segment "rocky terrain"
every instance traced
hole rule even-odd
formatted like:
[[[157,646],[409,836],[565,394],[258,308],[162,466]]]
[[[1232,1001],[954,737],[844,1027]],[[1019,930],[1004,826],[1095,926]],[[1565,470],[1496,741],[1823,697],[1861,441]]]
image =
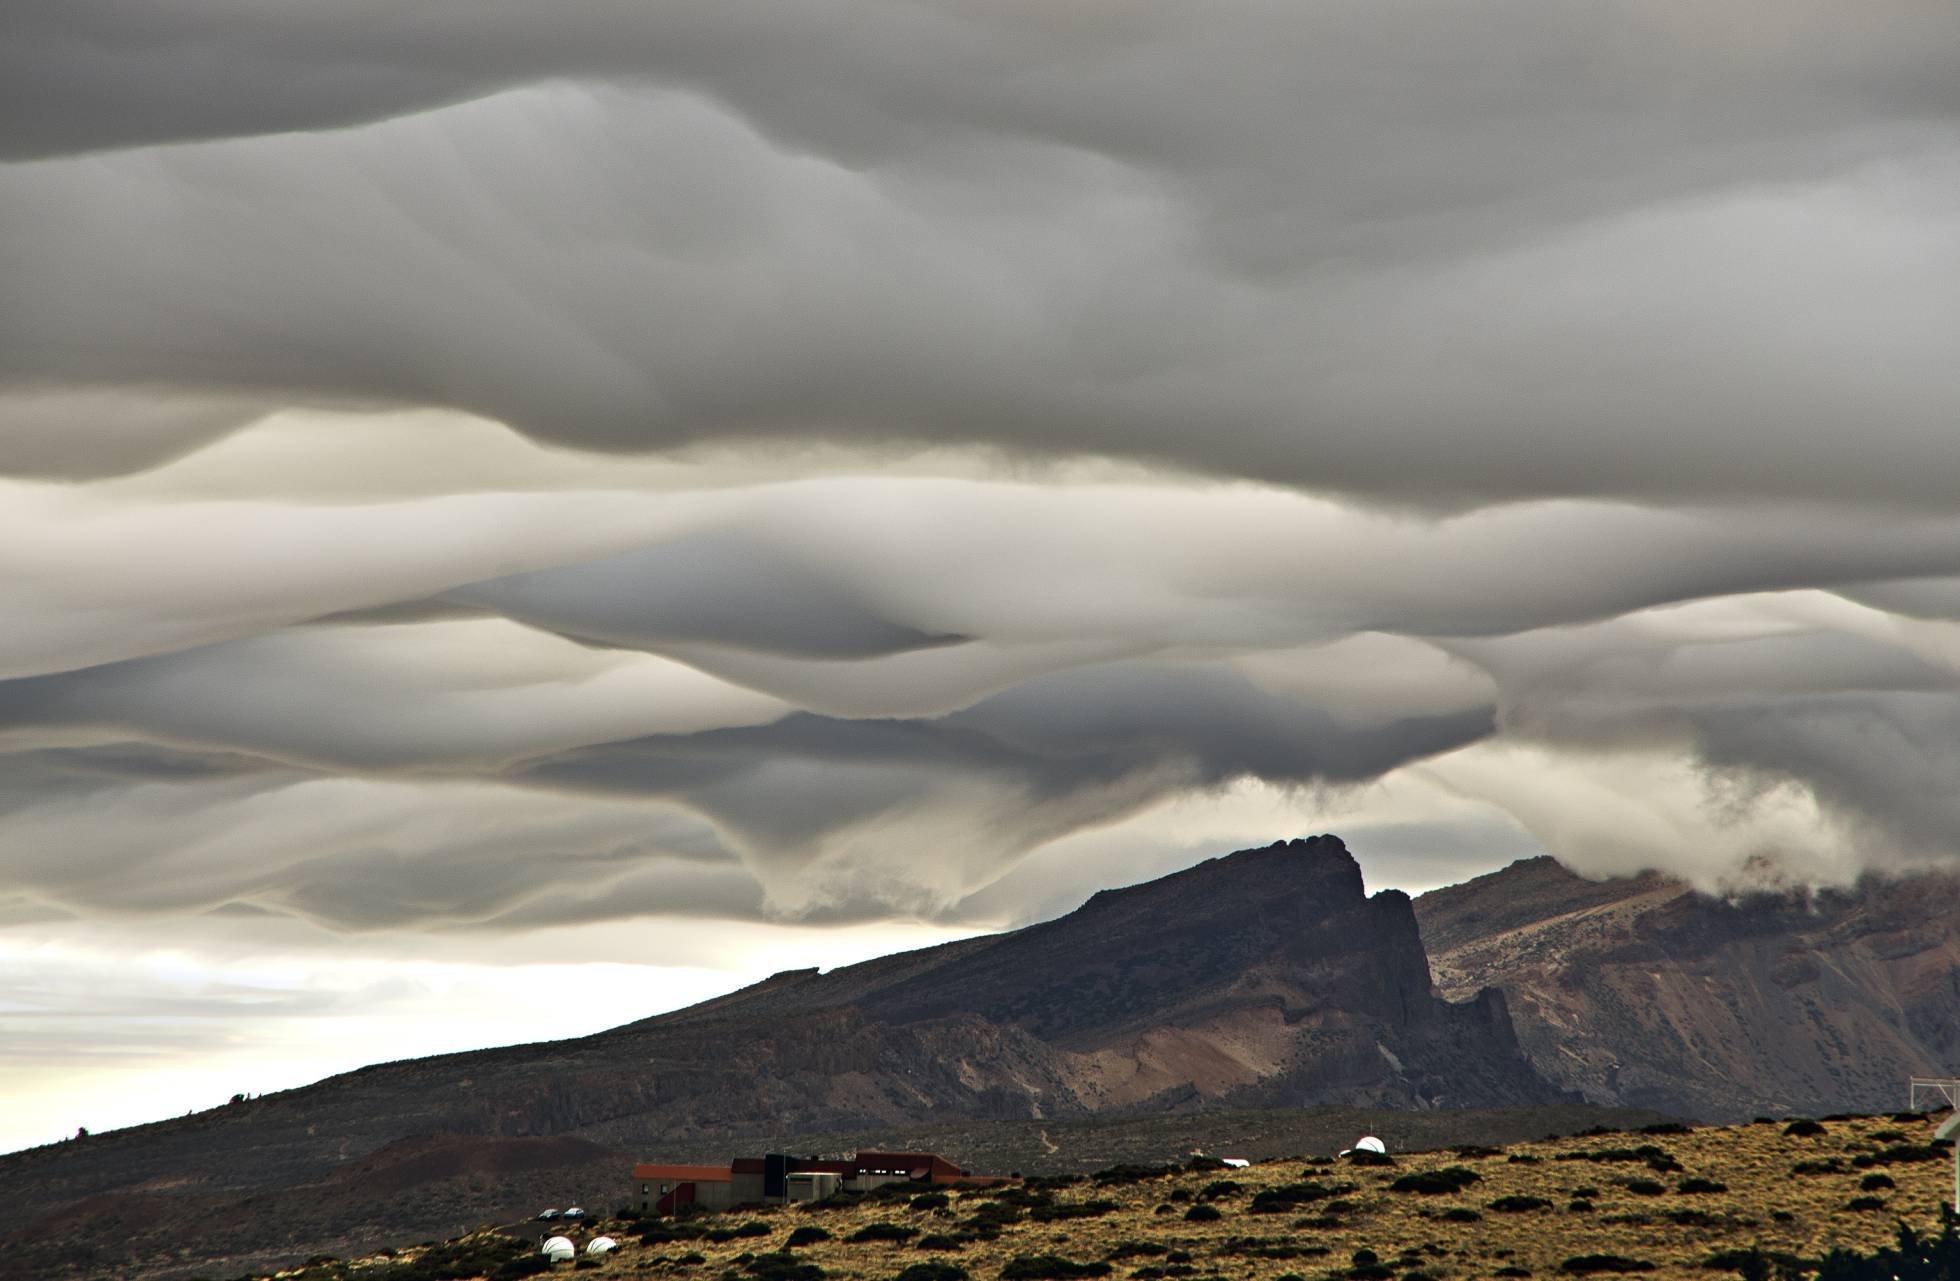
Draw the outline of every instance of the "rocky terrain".
[[[779,1281],[1018,1281],[1078,1277],[1365,1281],[1648,1275],[1659,1281],[1867,1280],[1949,1277],[1960,1247],[1950,1236],[1914,1250],[1907,1264],[1878,1255],[1907,1227],[1925,1239],[1939,1236],[1942,1199],[1951,1196],[1951,1153],[1933,1143],[1930,1120],[1916,1115],[1690,1130],[1678,1125],[1392,1154],[1366,1163],[1322,1157],[1272,1159],[1235,1171],[1204,1160],[1106,1168],[1090,1175],[950,1193],[897,1184],[872,1197],[801,1207],[765,1207],[683,1219],[612,1220],[571,1230],[575,1246],[605,1233],[620,1247],[589,1266],[594,1275]],[[525,1224],[395,1256],[316,1263],[287,1281],[430,1281],[435,1278],[529,1276],[543,1233],[560,1225]]]
[[[373,1213],[334,1190],[356,1163],[414,1136],[576,1140],[637,1155],[754,1146],[793,1134],[964,1119],[1050,1120],[1187,1108],[1334,1105],[1409,1108],[1523,1106],[1577,1101],[1536,1074],[1516,1045],[1501,995],[1480,993],[1454,1004],[1435,995],[1410,899],[1394,890],[1368,896],[1357,863],[1337,838],[1321,837],[1232,854],[1147,884],[1101,893],[1069,916],[1022,930],[899,955],[825,974],[795,971],[723,998],[586,1038],[384,1064],[208,1112],[0,1158],[0,1233],[16,1242],[62,1217],[103,1218],[117,1197],[123,1216],[168,1221],[306,1187],[307,1221],[321,1242],[364,1226]],[[447,1220],[431,1201],[430,1228]]]
[[[1816,1114],[1903,1106],[1907,1076],[1960,1074],[1960,878],[1925,876],[1895,881],[1867,880],[1851,891],[1711,898],[1658,875],[1591,883],[1540,857],[1424,896],[1415,903],[1439,991],[1462,998],[1492,985],[1504,990],[1520,1042],[1541,1074],[1595,1102],[1647,1107],[1687,1117],[1738,1120],[1761,1114]]]
[[[1366,893],[1358,865],[1338,839],[1323,836],[1230,854],[1154,882],[1100,893],[1071,915],[1018,931],[888,957],[825,974],[796,970],[715,1000],[579,1039],[384,1064],[203,1113],[0,1157],[0,1276],[196,1276],[215,1258],[240,1265],[446,1233],[541,1202],[612,1199],[617,1173],[630,1158],[713,1159],[764,1147],[838,1151],[859,1144],[941,1148],[977,1167],[1061,1171],[1230,1143],[1252,1156],[1327,1149],[1356,1125],[1336,1108],[1396,1109],[1402,1119],[1373,1124],[1398,1142],[1467,1142],[1465,1125],[1505,1140],[1580,1127],[1584,1103],[1649,1110],[1602,1118],[1621,1125],[1661,1115],[1732,1118],[1900,1107],[1907,1072],[1950,1073],[1960,1058],[1960,881],[1869,883],[1850,893],[1709,900],[1659,876],[1591,883],[1539,859],[1411,901],[1399,892]]]

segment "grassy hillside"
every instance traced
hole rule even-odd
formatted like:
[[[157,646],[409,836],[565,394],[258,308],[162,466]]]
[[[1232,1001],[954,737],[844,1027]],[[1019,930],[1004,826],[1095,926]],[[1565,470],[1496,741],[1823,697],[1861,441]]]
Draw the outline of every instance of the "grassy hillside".
[[[1677,1131],[1673,1126],[1393,1156],[1387,1166],[1328,1159],[1263,1161],[1243,1170],[1136,1168],[952,1195],[886,1196],[821,1207],[764,1209],[683,1220],[611,1221],[575,1234],[580,1243],[601,1231],[618,1237],[622,1249],[576,1275],[677,1278],[681,1281],[819,1281],[823,1278],[920,1281],[1020,1281],[1063,1276],[1163,1277],[1312,1278],[1316,1281],[1438,1281],[1642,1272],[1662,1278],[1811,1273],[1833,1249],[1869,1253],[1894,1241],[1899,1224],[1934,1231],[1952,1187],[1951,1152],[1929,1145],[1932,1122],[1918,1117],[1878,1117]],[[534,1266],[537,1230],[524,1226],[390,1259],[324,1264],[282,1275],[304,1281],[434,1281],[439,1277],[519,1276]]]

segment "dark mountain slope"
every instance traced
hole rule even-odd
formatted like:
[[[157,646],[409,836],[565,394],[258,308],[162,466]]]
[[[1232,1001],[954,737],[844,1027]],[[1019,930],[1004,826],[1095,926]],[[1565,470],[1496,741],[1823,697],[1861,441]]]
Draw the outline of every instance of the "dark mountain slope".
[[[1518,1106],[1566,1100],[1527,1065],[1495,993],[1455,1006],[1434,996],[1410,900],[1395,891],[1366,896],[1357,864],[1336,838],[1323,837],[1229,855],[1160,881],[1098,895],[1074,914],[1027,929],[873,961],[828,975],[794,971],[712,1002],[586,1038],[384,1064],[208,1113],[0,1158],[0,1232],[16,1231],[69,1203],[146,1186],[254,1193],[333,1181],[350,1162],[412,1135],[447,1134],[497,1138],[572,1136],[618,1150],[649,1154],[684,1147],[750,1148],[793,1134],[977,1118],[1049,1118],[1195,1106]]]

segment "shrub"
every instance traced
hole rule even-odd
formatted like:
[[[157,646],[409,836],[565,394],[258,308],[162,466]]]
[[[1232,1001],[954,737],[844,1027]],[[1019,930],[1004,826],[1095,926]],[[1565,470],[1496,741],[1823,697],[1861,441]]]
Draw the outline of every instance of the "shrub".
[[[1470,1159],[1492,1158],[1503,1154],[1502,1150],[1498,1148],[1472,1144],[1455,1147],[1454,1152],[1459,1158]]]
[[[1482,1219],[1481,1213],[1476,1210],[1465,1207],[1452,1207],[1442,1213],[1441,1218],[1446,1221],[1459,1223],[1476,1222]]]
[[[1541,1197],[1521,1195],[1507,1195],[1491,1201],[1486,1208],[1503,1213],[1518,1213],[1531,1212],[1546,1209],[1551,1206],[1551,1202]]]
[[[1575,1275],[1585,1275],[1610,1272],[1619,1273],[1652,1271],[1655,1265],[1646,1261],[1608,1254],[1590,1254],[1568,1258],[1560,1265],[1562,1272]]]
[[[1010,1259],[1003,1267],[1000,1275],[1003,1281],[1066,1281],[1071,1278],[1107,1276],[1114,1270],[1105,1262],[1079,1263],[1060,1256],[1045,1254],[1041,1255],[1019,1255]]]
[[[1435,1170],[1414,1172],[1399,1177],[1389,1184],[1389,1191],[1434,1195],[1460,1192],[1471,1184],[1481,1181],[1481,1176],[1465,1167],[1453,1166]]]
[[[1309,1180],[1305,1182],[1281,1185],[1261,1190],[1255,1194],[1248,1207],[1248,1213],[1275,1213],[1288,1211],[1300,1205],[1328,1199],[1341,1192],[1353,1190],[1351,1185],[1343,1184],[1331,1188],[1318,1182]]]
[[[1846,1206],[1847,1210],[1859,1212],[1880,1211],[1884,1209],[1886,1204],[1882,1198],[1870,1196],[1860,1196],[1849,1201]]]
[[[1211,1172],[1229,1168],[1222,1159],[1206,1156],[1194,1156],[1186,1162],[1184,1168],[1190,1172]]]
[[[1630,1179],[1622,1181],[1622,1186],[1632,1194],[1646,1196],[1656,1196],[1664,1194],[1666,1190],[1664,1185],[1654,1181],[1645,1179]]]
[[[794,1248],[831,1240],[833,1235],[824,1228],[812,1225],[805,1225],[794,1228],[786,1239],[785,1248]]]
[[[1673,1135],[1685,1135],[1693,1132],[1693,1126],[1677,1122],[1662,1122],[1641,1127],[1637,1132],[1642,1135],[1654,1136]]]
[[[1099,1185],[1108,1186],[1134,1183],[1167,1177],[1177,1172],[1180,1167],[1173,1165],[1153,1165],[1122,1163],[1096,1172],[1091,1178]]]
[[[1355,1149],[1347,1154],[1346,1159],[1352,1166],[1369,1167],[1392,1167],[1396,1164],[1393,1158],[1386,1154],[1364,1149]]]
[[[1208,1201],[1240,1194],[1244,1190],[1243,1185],[1235,1181],[1227,1179],[1213,1181],[1201,1189],[1197,1194],[1199,1200]]]
[[[1902,1131],[1888,1129],[1873,1132],[1869,1137],[1872,1142],[1881,1144],[1902,1143],[1906,1141],[1908,1136]]]
[[[1805,1119],[1798,1119],[1785,1126],[1783,1134],[1790,1137],[1815,1137],[1826,1133],[1826,1127],[1815,1120]]]
[[[848,1243],[887,1242],[902,1242],[919,1235],[919,1229],[913,1227],[886,1222],[874,1222],[864,1226],[845,1239]]]
[[[762,1281],[820,1281],[826,1274],[822,1268],[814,1264],[804,1262],[794,1254],[783,1252],[753,1256],[744,1266],[744,1271]]]
[[[1803,1161],[1794,1164],[1791,1168],[1792,1175],[1823,1175],[1844,1173],[1845,1168],[1842,1162],[1835,1157],[1816,1160]]]
[[[1530,1270],[1514,1265],[1507,1265],[1495,1270],[1494,1275],[1499,1277],[1510,1278],[1526,1278],[1532,1275]]]
[[[1591,1213],[1595,1208],[1592,1201],[1584,1198],[1575,1198],[1568,1203],[1567,1210],[1572,1213]]]
[[[1533,1154],[1513,1154],[1507,1157],[1507,1162],[1511,1164],[1538,1164],[1543,1159]]]
[[[1124,1241],[1113,1247],[1106,1253],[1105,1258],[1113,1263],[1140,1257],[1161,1257],[1168,1253],[1168,1247],[1157,1243],[1137,1241]]]
[[[939,1261],[929,1261],[911,1264],[896,1275],[893,1281],[967,1281],[968,1273],[963,1267]]]
[[[1720,1182],[1700,1177],[1691,1177],[1680,1182],[1676,1189],[1677,1193],[1686,1195],[1697,1194],[1719,1194],[1728,1192],[1728,1186]]]
[[[1896,1187],[1895,1181],[1887,1175],[1880,1173],[1875,1173],[1864,1177],[1860,1182],[1860,1189],[1867,1192],[1892,1189]]]
[[[953,1251],[961,1249],[972,1241],[979,1238],[966,1234],[934,1233],[922,1236],[914,1242],[915,1248],[928,1251]]]
[[[913,1195],[907,1203],[911,1209],[920,1211],[946,1209],[950,1204],[950,1198],[944,1192],[931,1192]]]
[[[1940,1146],[1903,1144],[1889,1147],[1873,1155],[1871,1159],[1876,1163],[1882,1165],[1920,1163],[1944,1159],[1945,1153]]]
[[[1190,1207],[1183,1216],[1187,1222],[1210,1222],[1217,1221],[1222,1218],[1222,1214],[1216,1207],[1206,1204],[1198,1204]]]
[[[1354,1251],[1351,1257],[1351,1263],[1356,1266],[1370,1266],[1379,1262],[1379,1255],[1371,1249],[1363,1247]]]
[[[1772,1275],[1795,1276],[1802,1270],[1803,1261],[1796,1256],[1778,1252],[1766,1252],[1758,1247],[1753,1246],[1747,1249],[1733,1249],[1712,1254],[1701,1265],[1708,1270],[1737,1272],[1746,1281],[1768,1281]]]
[[[1092,1200],[1084,1202],[1065,1202],[1034,1206],[1029,1209],[1028,1216],[1032,1221],[1047,1222],[1099,1217],[1121,1208],[1117,1202],[1109,1200]]]

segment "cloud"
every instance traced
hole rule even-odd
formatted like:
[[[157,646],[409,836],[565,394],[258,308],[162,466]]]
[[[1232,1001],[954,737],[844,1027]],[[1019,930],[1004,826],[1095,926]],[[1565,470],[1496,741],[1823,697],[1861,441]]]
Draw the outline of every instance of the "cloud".
[[[1960,363],[1960,173],[1952,16],[1941,3],[1672,0],[1034,5],[852,0],[791,12],[735,0],[263,7],[220,0],[27,0],[0,49],[0,779],[0,920],[219,953],[293,937],[312,950],[424,949],[492,965],[551,949],[575,957],[930,937],[1062,911],[1095,889],[1299,831],[1345,830],[1374,879],[1420,888],[1543,849],[1592,874],[1660,866],[1718,890],[1753,878],[1815,883],[1952,860],[1960,825],[1947,785],[1960,718]]]

